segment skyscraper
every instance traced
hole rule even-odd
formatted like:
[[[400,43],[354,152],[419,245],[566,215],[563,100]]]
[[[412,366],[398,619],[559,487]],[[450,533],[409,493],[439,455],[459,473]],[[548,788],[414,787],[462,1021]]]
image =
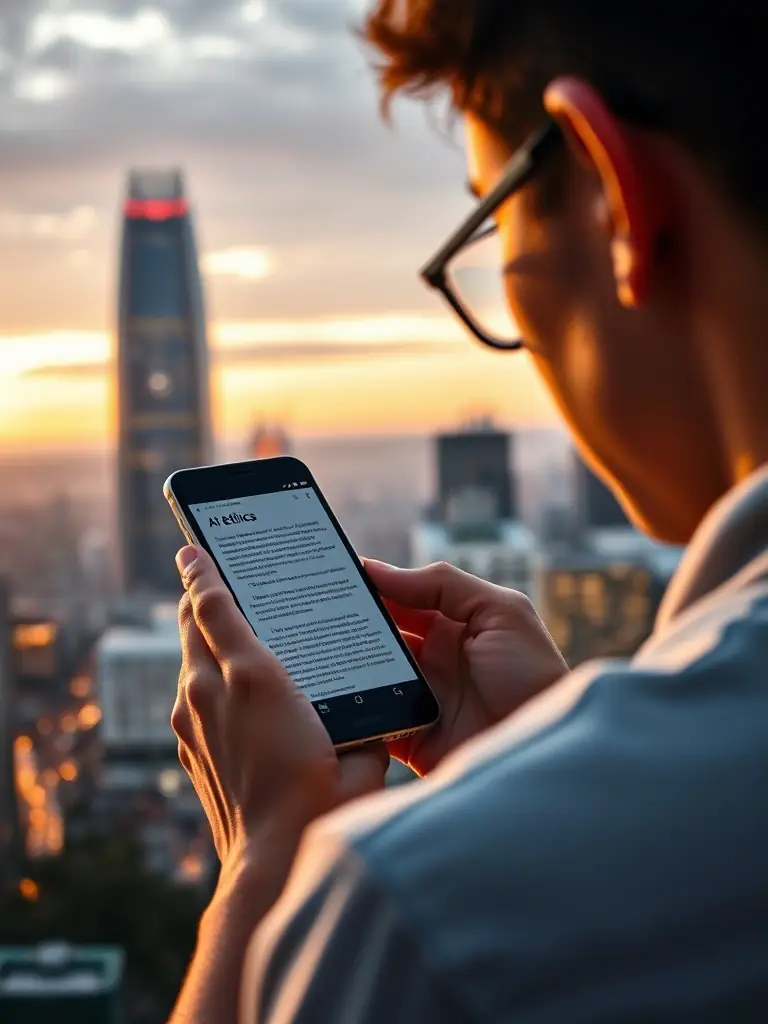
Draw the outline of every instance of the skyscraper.
[[[625,512],[609,488],[578,456],[574,456],[575,462],[577,503],[582,527],[588,530],[618,527],[626,527],[630,525]]]
[[[520,521],[516,513],[516,482],[510,466],[513,439],[509,434],[496,430],[488,421],[482,421],[461,432],[440,435],[436,440],[437,496],[429,515],[415,523],[411,531],[411,560],[416,567],[443,560],[484,579],[524,592],[535,601],[541,560],[538,542],[529,527]]]
[[[510,465],[512,439],[508,433],[495,429],[492,423],[482,420],[477,423],[470,423],[467,429],[454,433],[440,435],[437,440],[438,500],[438,516],[449,520],[456,505],[483,503],[487,518],[499,520],[513,519],[516,513],[515,484]]]
[[[131,172],[124,212],[119,310],[118,370],[119,442],[118,458],[120,534],[124,590],[129,594],[174,595],[179,585],[173,559],[182,539],[162,494],[163,481],[176,469],[208,463],[211,458],[208,361],[203,293],[192,223],[181,174],[177,172]]]

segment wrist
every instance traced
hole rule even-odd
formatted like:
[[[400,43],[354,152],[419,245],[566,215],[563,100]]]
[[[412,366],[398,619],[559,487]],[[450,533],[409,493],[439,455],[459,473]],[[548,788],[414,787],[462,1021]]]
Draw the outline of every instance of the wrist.
[[[202,922],[228,914],[228,907],[249,908],[254,924],[264,916],[279,897],[286,882],[294,861],[301,836],[298,834],[270,829],[249,837],[232,848],[222,862],[219,878],[210,904]]]

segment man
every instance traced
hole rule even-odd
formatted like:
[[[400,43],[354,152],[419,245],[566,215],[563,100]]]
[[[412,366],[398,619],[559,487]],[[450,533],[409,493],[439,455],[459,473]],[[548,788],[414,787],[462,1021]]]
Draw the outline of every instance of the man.
[[[485,333],[452,284],[451,261],[489,216],[496,223],[509,305],[527,348],[585,456],[614,485],[637,524],[658,538],[691,545],[649,641],[632,661],[594,664],[568,675],[545,629],[525,599],[442,565],[409,572],[369,562],[369,573],[389,602],[443,704],[443,719],[434,732],[392,749],[427,778],[409,788],[334,808],[381,788],[386,751],[335,757],[315,713],[242,620],[207,557],[191,548],[182,551],[184,665],[174,717],[181,757],[208,812],[222,862],[221,882],[201,925],[199,947],[174,1016],[175,1022],[430,1022],[742,1022],[768,1019],[768,314],[768,200],[765,148],[754,141],[763,123],[765,8],[735,0],[728,8],[650,1],[641,9],[588,0],[380,0],[365,29],[378,52],[383,93],[446,94],[465,121],[471,180],[482,205],[429,265],[425,274],[484,343],[515,348],[516,339]]]

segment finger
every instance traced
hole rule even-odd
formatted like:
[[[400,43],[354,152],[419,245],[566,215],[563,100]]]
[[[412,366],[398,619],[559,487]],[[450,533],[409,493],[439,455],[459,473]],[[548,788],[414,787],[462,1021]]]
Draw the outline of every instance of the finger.
[[[180,599],[178,613],[179,630],[182,652],[182,665],[186,667],[197,663],[208,665],[215,670],[219,669],[218,664],[195,620],[191,596],[186,592]]]
[[[406,607],[386,598],[384,602],[387,609],[401,632],[407,632],[425,637],[440,616],[440,612]]]
[[[211,701],[205,699],[205,692],[222,684],[219,666],[208,646],[195,621],[190,596],[185,593],[179,603],[178,616],[182,655],[182,663],[179,675],[177,696],[171,716],[171,725],[179,740],[188,745],[193,744],[195,728],[189,696],[189,687],[191,681],[195,705],[195,713],[199,715],[203,709],[200,705],[209,705]]]
[[[231,593],[224,583],[214,562],[204,550],[196,547],[186,547],[177,555],[177,563],[185,589],[190,597],[194,619],[211,652],[221,667],[248,664],[252,672],[257,672],[260,665],[272,663],[273,659],[265,646],[259,643],[236,603]]]
[[[401,634],[407,645],[412,655],[418,660],[420,657],[423,646],[426,639],[422,636],[407,632],[401,630]]]
[[[389,764],[389,751],[384,743],[375,743],[360,749],[341,754],[339,758],[343,801],[350,800],[380,790],[384,784],[384,780]]]
[[[410,608],[437,611],[458,622],[467,623],[476,612],[492,603],[505,602],[513,592],[479,579],[444,562],[419,569],[403,569],[379,562],[366,560],[365,567],[375,585],[385,599]]]

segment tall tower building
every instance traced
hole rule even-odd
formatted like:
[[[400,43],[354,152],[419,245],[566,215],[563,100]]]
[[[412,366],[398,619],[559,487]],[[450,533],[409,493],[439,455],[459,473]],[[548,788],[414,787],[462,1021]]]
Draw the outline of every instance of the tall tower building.
[[[163,482],[173,470],[211,462],[211,442],[208,360],[203,292],[192,222],[181,175],[178,171],[156,172],[131,172],[124,211],[119,306],[118,367],[119,439],[118,461],[120,535],[124,591],[132,595],[174,595],[180,587],[173,557],[182,540],[162,493]]]

